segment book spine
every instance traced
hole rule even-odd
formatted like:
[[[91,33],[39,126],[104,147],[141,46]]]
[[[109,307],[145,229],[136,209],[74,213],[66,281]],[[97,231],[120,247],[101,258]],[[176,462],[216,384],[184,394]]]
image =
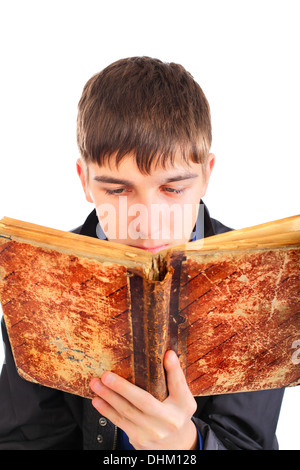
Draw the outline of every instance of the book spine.
[[[180,344],[178,339],[180,326],[186,320],[178,313],[179,303],[182,256],[178,255],[166,263],[163,278],[159,280],[151,280],[134,273],[130,276],[131,314],[134,360],[134,383],[162,401],[167,397],[168,393],[163,361],[165,353],[169,348],[179,354],[186,349],[181,343],[184,339],[184,335],[180,335]]]
[[[171,271],[166,274],[164,281],[152,281],[135,274],[130,277],[131,313],[134,359],[134,374],[135,378],[134,383],[138,386],[149,392],[161,401],[167,397],[167,389],[164,369],[163,364],[163,358],[167,348],[169,332],[169,316],[170,298],[172,275]]]
[[[180,303],[182,296],[182,288],[187,282],[187,271],[183,267],[186,260],[186,257],[183,252],[177,252],[171,254],[168,264],[173,271],[170,297],[169,328],[168,349],[174,350],[179,357],[182,368],[186,376],[187,358],[187,338],[188,330],[185,326],[187,318],[186,317],[186,311],[181,308]]]

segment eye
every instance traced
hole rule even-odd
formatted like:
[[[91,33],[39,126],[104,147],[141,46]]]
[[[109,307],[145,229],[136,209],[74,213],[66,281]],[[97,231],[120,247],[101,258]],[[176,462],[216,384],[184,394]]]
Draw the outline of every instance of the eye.
[[[171,188],[169,187],[165,187],[164,189],[163,187],[163,191],[173,194],[182,194],[184,191],[183,187],[182,189]]]
[[[118,195],[125,194],[123,193],[127,191],[127,189],[125,188],[120,188],[116,189],[107,189],[105,190],[105,194],[110,195]]]

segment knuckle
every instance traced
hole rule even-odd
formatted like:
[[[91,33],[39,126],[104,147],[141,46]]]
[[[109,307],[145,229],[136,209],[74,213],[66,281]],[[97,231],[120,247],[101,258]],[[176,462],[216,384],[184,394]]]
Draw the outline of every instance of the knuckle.
[[[122,429],[124,425],[124,421],[123,417],[118,414],[117,415],[114,419],[114,423],[117,427]]]
[[[155,404],[153,398],[153,396],[149,393],[148,392],[143,395],[143,398],[139,404],[139,409],[143,411],[144,413],[149,414],[147,413],[151,414],[153,411]]]
[[[130,437],[129,441],[136,450],[148,450],[149,448],[149,441],[141,435],[136,435],[131,438]]]
[[[122,414],[126,419],[131,420],[134,414],[134,410],[130,404],[129,404],[125,406],[122,411]]]
[[[161,430],[157,429],[154,432],[153,430],[153,434],[152,438],[153,442],[157,442],[157,443],[164,440],[168,435],[169,434],[167,428],[166,430],[160,429]]]
[[[197,403],[194,397],[191,393],[189,389],[188,392],[185,396],[185,398],[183,408],[185,414],[190,418],[196,412],[197,408]]]
[[[193,398],[189,401],[188,406],[188,411],[187,409],[189,416],[193,416],[197,409],[197,404],[196,400],[192,397],[190,398]]]
[[[168,420],[166,424],[166,430],[168,434],[171,434],[176,433],[181,429],[184,424],[184,417],[180,414],[168,419]]]

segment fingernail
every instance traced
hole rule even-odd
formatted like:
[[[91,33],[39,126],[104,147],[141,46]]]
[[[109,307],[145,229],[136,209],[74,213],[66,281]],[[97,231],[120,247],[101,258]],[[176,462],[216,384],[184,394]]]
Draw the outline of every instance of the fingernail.
[[[101,390],[103,386],[102,385],[99,379],[92,379],[90,383],[91,390],[92,389],[95,393],[99,393]]]
[[[108,372],[104,372],[101,377],[101,381],[106,385],[108,385],[112,383],[114,379],[114,375],[112,373]]]
[[[168,353],[168,361],[173,362],[171,363],[175,363],[178,362],[178,358],[176,354],[173,350],[169,350]]]

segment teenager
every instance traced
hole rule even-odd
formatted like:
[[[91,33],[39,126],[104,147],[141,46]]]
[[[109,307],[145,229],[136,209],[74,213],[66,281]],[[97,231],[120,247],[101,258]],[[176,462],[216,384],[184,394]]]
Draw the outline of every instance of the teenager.
[[[211,125],[209,105],[203,92],[190,74],[180,65],[146,57],[133,57],[115,62],[91,78],[84,87],[78,110],[77,135],[80,157],[77,162],[77,169],[86,199],[95,207],[84,223],[74,232],[134,246],[155,253],[161,250],[187,241],[228,231],[228,227],[211,218],[203,201],[216,158],[211,152]],[[113,449],[278,449],[275,433],[284,390],[263,391],[204,397],[192,397],[177,357],[173,351],[167,351],[164,360],[169,395],[162,403],[148,393],[110,371],[92,379],[90,385],[96,396],[92,401],[25,381],[17,375],[4,323],[2,322],[3,334],[6,350],[6,361],[3,367],[0,383],[0,449]],[[197,209],[189,212],[188,217],[152,217],[153,207],[162,207],[171,213],[174,205],[183,216],[187,206]],[[111,211],[113,220],[107,215]]]

